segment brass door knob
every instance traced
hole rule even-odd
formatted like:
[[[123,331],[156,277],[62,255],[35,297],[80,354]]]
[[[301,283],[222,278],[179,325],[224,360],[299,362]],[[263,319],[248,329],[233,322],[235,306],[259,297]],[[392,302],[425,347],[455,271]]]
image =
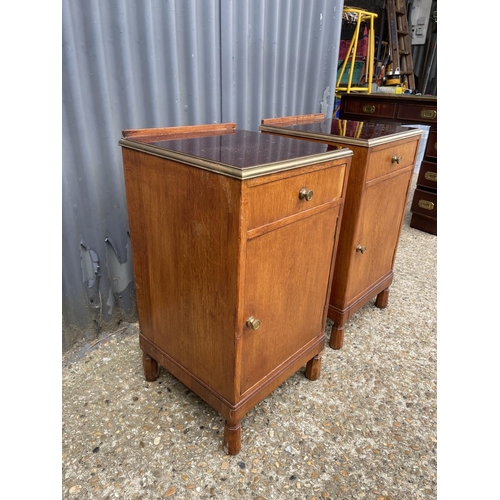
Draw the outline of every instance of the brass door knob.
[[[364,246],[358,245],[356,249],[356,252],[359,252],[363,254],[366,252],[366,246]]]
[[[392,158],[392,163],[395,163],[400,164],[401,160],[402,160],[402,156],[393,155]]]
[[[261,323],[260,320],[257,319],[252,316],[251,316],[247,319],[246,324],[246,325],[254,330],[256,330],[260,327]]]
[[[307,190],[306,188],[302,188],[299,192],[299,198],[302,199],[306,199],[304,200],[309,201],[312,199],[313,195],[313,191],[311,190]]]

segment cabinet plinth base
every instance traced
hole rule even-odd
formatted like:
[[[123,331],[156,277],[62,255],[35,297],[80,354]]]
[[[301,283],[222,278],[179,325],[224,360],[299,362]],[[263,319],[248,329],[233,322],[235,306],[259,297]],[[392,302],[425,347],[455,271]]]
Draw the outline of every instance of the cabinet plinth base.
[[[182,367],[166,353],[150,342],[144,335],[140,334],[140,347],[143,353],[143,363],[145,379],[152,382],[158,378],[158,369],[160,365],[222,415],[226,420],[222,445],[225,452],[230,455],[236,455],[241,450],[241,422],[247,412],[266,397],[277,387],[306,364],[305,376],[310,380],[316,380],[320,377],[321,367],[321,355],[325,344],[324,331],[321,335],[307,346],[298,356],[285,366],[273,377],[267,380],[266,384],[246,394],[235,404],[230,403]]]

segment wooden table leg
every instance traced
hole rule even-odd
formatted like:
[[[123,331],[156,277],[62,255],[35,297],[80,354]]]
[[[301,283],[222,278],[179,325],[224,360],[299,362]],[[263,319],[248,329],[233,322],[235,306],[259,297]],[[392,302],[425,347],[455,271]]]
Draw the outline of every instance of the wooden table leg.
[[[342,348],[343,344],[345,324],[333,323],[331,331],[331,335],[329,343],[330,347],[337,350]]]
[[[387,288],[378,294],[376,299],[375,306],[381,309],[386,308],[388,304],[389,290],[389,288]]]
[[[143,353],[143,367],[144,375],[146,380],[151,382],[156,381],[159,375],[159,371],[158,362],[147,354]]]
[[[321,352],[315,356],[307,362],[305,373],[306,378],[310,380],[316,380],[320,377],[321,369]]]
[[[223,448],[225,453],[230,455],[234,455],[238,454],[241,449],[241,420],[232,422],[229,420],[225,420]]]

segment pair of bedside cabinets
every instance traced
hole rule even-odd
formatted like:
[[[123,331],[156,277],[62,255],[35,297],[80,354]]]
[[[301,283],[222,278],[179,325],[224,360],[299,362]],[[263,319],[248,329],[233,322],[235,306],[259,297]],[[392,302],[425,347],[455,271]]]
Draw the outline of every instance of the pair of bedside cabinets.
[[[277,119],[263,120],[260,132],[239,130],[232,124],[125,130],[120,141],[125,177],[144,374],[147,381],[157,380],[160,364],[225,418],[223,449],[227,454],[236,455],[241,449],[241,422],[246,413],[304,365],[307,379],[319,378],[327,317],[334,321],[331,346],[340,349],[346,320],[377,294],[376,306],[385,308],[410,181],[421,131],[391,126],[361,126],[354,130],[350,122],[324,119],[323,114]],[[312,127],[299,133],[301,126]]]

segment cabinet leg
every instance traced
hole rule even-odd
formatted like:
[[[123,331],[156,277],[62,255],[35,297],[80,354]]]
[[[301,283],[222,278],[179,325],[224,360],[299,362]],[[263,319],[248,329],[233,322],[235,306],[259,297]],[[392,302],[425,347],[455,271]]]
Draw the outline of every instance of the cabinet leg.
[[[376,299],[375,306],[381,309],[383,309],[387,307],[388,303],[389,292],[389,288],[387,288],[378,294]]]
[[[233,422],[226,420],[224,430],[224,435],[223,448],[225,453],[230,455],[234,455],[238,454],[241,448],[241,421]]]
[[[345,324],[340,324],[334,323],[331,330],[331,335],[329,343],[330,347],[337,350],[341,349],[343,345],[344,334]]]
[[[147,354],[143,353],[143,367],[144,375],[146,380],[152,382],[158,379],[159,373],[158,362]]]
[[[305,376],[310,380],[318,380],[321,373],[321,353],[315,356],[307,362]]]

